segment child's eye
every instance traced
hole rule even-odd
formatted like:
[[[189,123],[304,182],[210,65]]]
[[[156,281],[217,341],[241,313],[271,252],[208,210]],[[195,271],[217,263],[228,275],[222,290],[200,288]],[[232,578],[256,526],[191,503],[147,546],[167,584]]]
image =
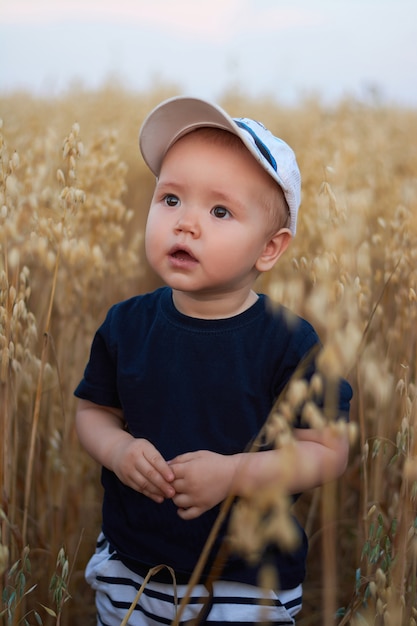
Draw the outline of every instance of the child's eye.
[[[178,206],[180,202],[179,198],[175,195],[171,194],[167,194],[166,196],[165,194],[164,200],[165,204],[170,207],[174,207]]]
[[[229,211],[229,210],[224,207],[220,206],[215,206],[211,211],[212,215],[213,215],[217,218],[222,219],[226,219],[232,216],[231,215]]]

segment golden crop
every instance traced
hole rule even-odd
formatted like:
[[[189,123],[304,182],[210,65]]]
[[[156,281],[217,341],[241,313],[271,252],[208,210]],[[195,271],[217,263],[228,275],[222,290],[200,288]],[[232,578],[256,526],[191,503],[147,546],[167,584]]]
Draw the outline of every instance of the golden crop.
[[[61,98],[44,100],[21,94],[1,97],[0,174],[0,431],[2,435],[0,474],[0,570],[3,598],[0,610],[4,624],[33,623],[94,624],[93,598],[83,579],[83,569],[92,551],[99,528],[101,499],[98,469],[79,447],[73,424],[75,402],[72,393],[82,374],[94,332],[111,303],[159,285],[146,266],[142,246],[142,233],[154,181],[139,157],[136,134],[146,113],[173,90],[136,95],[108,87],[96,93],[71,92]],[[346,100],[331,108],[311,99],[287,109],[270,100],[255,101],[241,94],[225,94],[221,103],[230,113],[258,118],[296,150],[303,180],[303,198],[296,238],[274,271],[260,280],[259,289],[311,320],[325,344],[320,366],[325,373],[347,376],[355,391],[349,433],[352,442],[349,468],[341,480],[304,495],[295,507],[310,536],[310,555],[301,625],[359,624],[410,625],[417,623],[417,440],[416,435],[417,399],[417,111]],[[240,503],[232,520],[235,545],[253,559],[264,536],[291,543],[293,536],[283,495],[267,493]],[[292,408],[310,392],[296,381],[266,427],[268,436],[279,445],[288,445],[288,469],[292,472],[288,421]],[[310,405],[305,415],[316,427],[326,419]],[[275,512],[268,525],[260,524],[263,510]]]

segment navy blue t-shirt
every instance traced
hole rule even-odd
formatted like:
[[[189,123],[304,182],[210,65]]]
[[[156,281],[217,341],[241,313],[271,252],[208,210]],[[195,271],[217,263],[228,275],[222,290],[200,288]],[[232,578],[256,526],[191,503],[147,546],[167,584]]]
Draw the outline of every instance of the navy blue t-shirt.
[[[101,405],[122,408],[127,430],[134,436],[149,439],[167,461],[186,452],[206,449],[222,454],[233,454],[245,451],[261,430],[275,401],[303,359],[320,341],[309,323],[261,295],[253,306],[237,316],[217,320],[195,319],[182,314],[174,307],[171,288],[163,287],[152,293],[132,298],[113,306],[95,336],[84,376],[74,395]],[[102,482],[104,489],[103,512],[103,532],[126,565],[139,573],[161,563],[172,566],[181,578],[191,576],[219,510],[220,504],[194,520],[181,520],[171,499],[159,504],[121,483],[114,473],[103,467]],[[296,587],[304,579],[307,541],[300,526],[300,546],[293,554],[271,550],[279,573],[281,589]],[[257,585],[257,570],[237,556],[231,556],[223,569],[221,578]],[[340,382],[339,414],[348,416],[351,388],[345,380]],[[219,535],[215,551],[224,537]]]

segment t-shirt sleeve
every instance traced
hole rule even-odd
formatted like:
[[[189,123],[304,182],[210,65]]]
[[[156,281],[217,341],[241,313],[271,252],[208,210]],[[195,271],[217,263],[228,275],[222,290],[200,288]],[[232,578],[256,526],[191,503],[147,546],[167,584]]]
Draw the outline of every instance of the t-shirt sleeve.
[[[347,380],[340,378],[327,378],[321,374],[317,366],[317,362],[322,346],[318,336],[312,326],[303,319],[299,331],[295,334],[293,343],[289,351],[290,355],[288,359],[288,369],[286,373],[286,388],[281,391],[280,399],[285,400],[286,392],[293,379],[304,379],[309,385],[309,392],[307,400],[312,401],[328,420],[341,420],[349,421],[350,403],[353,395],[351,387]],[[306,402],[302,402],[295,412],[292,424],[294,428],[308,428],[309,424],[303,417],[303,409]],[[314,374],[318,374],[321,383],[315,390],[311,384]]]
[[[317,359],[322,345],[317,345],[312,351],[311,355],[305,355],[308,362],[303,376],[309,384],[309,393],[306,401],[313,402],[327,421],[335,421],[340,420],[349,421],[350,403],[353,394],[352,389],[347,380],[339,377],[334,377],[330,378],[323,375],[317,367]],[[302,403],[297,412],[294,426],[302,428],[310,427],[309,423],[303,416],[303,409],[306,403]],[[318,374],[319,385],[312,385],[312,377]]]
[[[83,378],[74,391],[75,396],[95,403],[104,406],[108,406],[120,408],[121,405],[117,388],[117,352],[115,347],[111,343],[112,308],[107,315],[105,320],[96,333],[92,343],[89,360],[85,369]]]

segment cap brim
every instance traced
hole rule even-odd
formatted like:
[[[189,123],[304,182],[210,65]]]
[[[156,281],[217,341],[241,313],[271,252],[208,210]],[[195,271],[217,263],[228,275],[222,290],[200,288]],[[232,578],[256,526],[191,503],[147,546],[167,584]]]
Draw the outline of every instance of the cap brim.
[[[226,130],[241,137],[241,135],[237,126],[228,114],[216,105],[200,99],[191,97],[175,97],[163,102],[150,113],[144,121],[139,134],[139,144],[142,155],[150,170],[157,176],[159,175],[163,159],[168,150],[179,138],[200,127],[212,127]]]

